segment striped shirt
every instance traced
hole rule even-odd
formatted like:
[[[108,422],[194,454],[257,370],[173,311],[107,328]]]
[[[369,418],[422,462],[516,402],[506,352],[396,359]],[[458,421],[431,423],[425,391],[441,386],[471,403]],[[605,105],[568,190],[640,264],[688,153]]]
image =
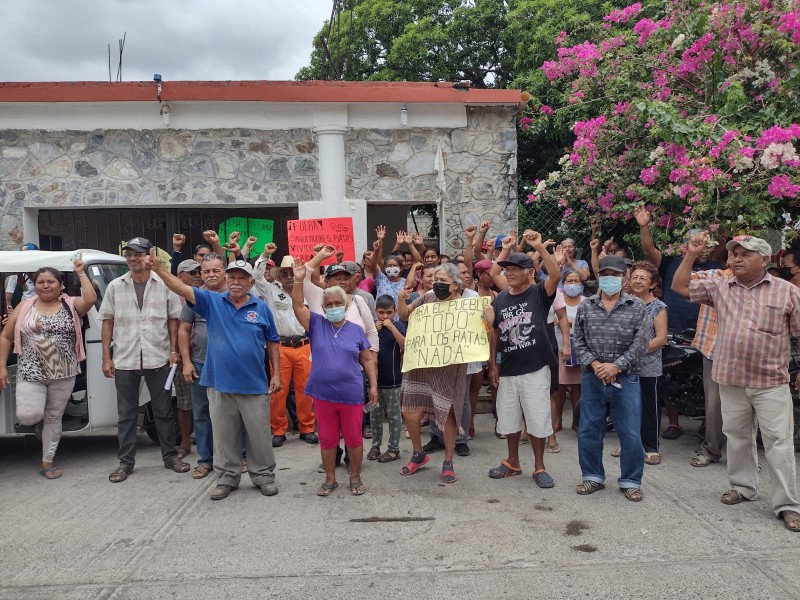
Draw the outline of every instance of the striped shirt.
[[[693,340],[691,346],[697,349],[709,360],[713,360],[714,346],[717,330],[715,309],[710,306],[704,304],[699,307],[699,313],[696,328],[696,332]],[[733,272],[729,269],[722,270],[718,269],[709,269],[711,270],[697,271],[693,272],[691,276],[692,280],[699,279],[712,279],[723,276],[731,276]]]
[[[800,288],[766,273],[761,279],[749,287],[742,285],[734,276],[692,280],[689,286],[689,298],[691,302],[714,306],[717,314],[717,332],[714,350],[715,356],[712,373],[713,380],[723,385],[761,389],[789,383],[788,363],[790,352],[790,335],[800,336]]]
[[[167,288],[163,281],[151,271],[144,293],[142,307],[138,306],[136,294],[130,271],[112,281],[106,289],[98,315],[99,320],[113,319],[113,339],[114,349],[113,360],[116,368],[123,370],[154,369],[162,367],[168,362],[170,353],[170,339],[168,327],[168,321],[179,317],[182,307],[178,296]]]
[[[613,363],[624,373],[638,374],[639,361],[647,354],[648,340],[644,325],[645,305],[640,299],[622,292],[619,298],[609,314],[606,310],[598,293],[579,304],[573,327],[573,348],[583,369],[591,369],[591,363],[597,360],[603,363]]]

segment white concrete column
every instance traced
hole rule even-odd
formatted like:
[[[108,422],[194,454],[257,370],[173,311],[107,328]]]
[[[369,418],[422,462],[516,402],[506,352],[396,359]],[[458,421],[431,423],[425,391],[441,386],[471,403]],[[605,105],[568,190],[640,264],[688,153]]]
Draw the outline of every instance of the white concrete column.
[[[366,201],[362,199],[346,199],[346,162],[344,138],[349,128],[343,125],[329,125],[317,124],[312,130],[316,137],[318,149],[318,163],[321,200],[313,202],[299,202],[298,207],[299,219],[319,218],[352,217],[353,221],[356,259],[359,260],[367,246],[366,215]],[[342,115],[325,115],[329,121],[341,121]]]
[[[346,172],[344,137],[347,131],[347,127],[335,126],[319,126],[312,129],[317,138],[318,152],[318,164],[322,203],[327,211],[334,213],[323,215],[328,217],[337,216],[346,216],[344,212]]]

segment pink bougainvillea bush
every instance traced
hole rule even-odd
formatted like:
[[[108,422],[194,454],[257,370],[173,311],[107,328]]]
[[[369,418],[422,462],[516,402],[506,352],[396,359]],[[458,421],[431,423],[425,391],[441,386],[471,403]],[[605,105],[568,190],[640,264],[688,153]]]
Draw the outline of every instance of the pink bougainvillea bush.
[[[569,123],[575,140],[565,151],[559,169],[537,183],[523,202],[557,204],[563,211],[564,220],[578,228],[591,220],[630,221],[634,207],[644,203],[654,214],[654,234],[665,246],[693,227],[707,228],[727,234],[741,230],[800,229],[800,29],[800,9],[796,0],[733,0],[721,2],[678,1],[638,3],[611,12],[592,29],[559,34],[557,56],[540,67],[551,85],[548,105],[534,99],[520,123],[522,136]]]

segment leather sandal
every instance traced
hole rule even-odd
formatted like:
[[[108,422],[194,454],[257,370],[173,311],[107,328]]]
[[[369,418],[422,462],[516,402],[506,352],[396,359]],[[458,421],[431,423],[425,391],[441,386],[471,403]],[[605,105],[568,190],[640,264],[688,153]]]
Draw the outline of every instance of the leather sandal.
[[[115,471],[110,474],[108,478],[110,482],[114,483],[118,483],[126,480],[128,476],[133,470],[133,466],[120,464]]]
[[[638,502],[642,501],[644,497],[642,492],[640,488],[621,488],[621,490],[627,499],[633,502]]]
[[[199,463],[193,472],[191,476],[195,479],[202,479],[209,475],[213,471],[213,467],[210,465],[202,463]]]
[[[177,473],[184,473],[190,471],[190,465],[182,461],[179,458],[175,457],[170,459],[164,463],[164,467],[173,471]]]
[[[597,491],[604,489],[605,485],[601,483],[594,481],[589,480],[585,480],[576,487],[576,492],[580,495],[589,495]]]

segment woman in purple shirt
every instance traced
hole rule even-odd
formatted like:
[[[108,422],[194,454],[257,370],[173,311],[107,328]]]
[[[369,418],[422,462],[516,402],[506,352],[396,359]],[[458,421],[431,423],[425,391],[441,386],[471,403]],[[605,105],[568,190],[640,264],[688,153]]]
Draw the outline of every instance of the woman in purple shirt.
[[[352,495],[363,495],[366,490],[360,475],[363,451],[362,429],[363,399],[363,383],[361,368],[366,372],[369,383],[370,406],[377,402],[377,370],[371,354],[370,345],[362,328],[344,318],[350,299],[339,285],[324,289],[322,304],[325,316],[313,313],[305,306],[302,286],[306,273],[306,266],[297,260],[294,267],[295,285],[292,290],[293,309],[300,324],[308,331],[313,357],[310,375],[304,392],[312,397],[317,420],[320,448],[326,479],[316,494],[328,497],[338,486],[335,476],[336,454],[341,433],[350,457],[350,487]]]

